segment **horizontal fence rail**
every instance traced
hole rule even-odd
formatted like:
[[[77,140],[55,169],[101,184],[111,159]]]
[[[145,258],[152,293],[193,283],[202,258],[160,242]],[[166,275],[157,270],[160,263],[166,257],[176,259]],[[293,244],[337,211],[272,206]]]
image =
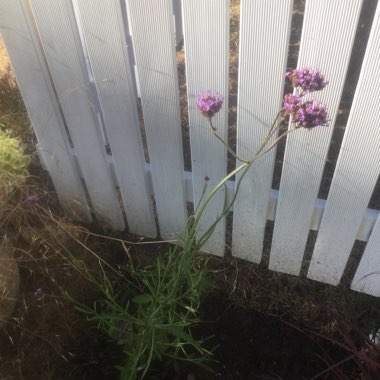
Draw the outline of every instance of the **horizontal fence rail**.
[[[227,151],[213,136],[205,118],[196,110],[195,101],[198,92],[211,89],[224,93],[224,109],[213,118],[219,134],[225,139],[232,135],[229,122],[230,62],[230,2],[226,0],[104,0],[97,2],[90,0],[0,0],[0,30],[38,141],[38,151],[43,165],[50,175],[62,206],[73,218],[88,222],[94,218],[105,226],[153,238],[173,239],[184,227],[190,207],[199,204],[207,175],[209,190],[229,172]],[[351,289],[380,297],[380,210],[367,208],[380,175],[380,96],[379,53],[380,5],[376,5],[366,50],[327,199],[319,199],[318,194],[345,87],[350,84],[349,69],[354,57],[352,53],[365,1],[308,0],[304,11],[297,66],[318,67],[331,83],[317,96],[328,108],[330,119],[329,127],[299,131],[287,137],[278,191],[271,187],[278,153],[275,149],[258,160],[243,181],[232,213],[232,224],[222,219],[205,247],[205,251],[220,256],[224,255],[229,228],[232,228],[232,255],[256,263],[262,260],[265,232],[268,220],[274,222],[268,269],[294,275],[306,274],[311,279],[334,285],[340,284],[356,239],[367,242],[353,278]],[[281,106],[294,18],[293,0],[240,0],[239,24],[238,93],[232,104],[236,109],[236,150],[239,157],[247,158],[257,149]],[[222,211],[225,196],[230,200],[234,197],[236,181],[229,181],[225,189],[214,198],[201,221],[200,236]],[[186,83],[179,83],[177,55],[183,45]],[[312,252],[305,252],[310,231],[315,231],[316,239]],[[189,125],[189,158],[185,158],[187,126],[184,119]]]

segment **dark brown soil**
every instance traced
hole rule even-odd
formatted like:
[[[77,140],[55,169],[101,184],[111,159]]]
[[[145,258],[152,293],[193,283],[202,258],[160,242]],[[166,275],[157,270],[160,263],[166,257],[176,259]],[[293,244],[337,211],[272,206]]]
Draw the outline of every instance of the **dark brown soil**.
[[[334,371],[328,369],[328,360],[336,363],[347,358],[349,354],[330,343],[309,336],[284,322],[279,318],[244,309],[227,303],[225,299],[212,297],[204,304],[201,317],[204,323],[194,330],[195,335],[208,337],[213,336],[207,343],[210,348],[217,347],[214,352],[216,363],[211,365],[213,372],[178,364],[175,371],[172,362],[155,363],[148,379],[173,380],[215,380],[219,379],[230,380],[302,380],[311,379],[319,374],[319,379],[329,380],[336,379]],[[72,346],[71,352],[76,358],[70,361],[70,366],[64,365],[61,369],[63,378],[73,380],[86,379],[91,380],[117,378],[117,372],[114,367],[123,358],[119,349],[99,333],[81,336],[79,341],[67,341],[68,347]],[[347,379],[354,379],[359,378],[358,368],[350,361],[339,366],[348,375]],[[32,380],[38,379],[32,376],[24,378]]]
[[[348,354],[325,342],[319,342],[296,329],[289,326],[279,318],[263,314],[227,304],[225,300],[214,298],[205,303],[203,319],[208,319],[217,321],[203,327],[208,334],[213,333],[215,342],[219,345],[216,356],[220,363],[214,376],[199,377],[202,379],[250,380],[269,379],[300,380],[309,379],[326,369],[326,365],[318,356],[323,354],[323,350],[329,352],[337,361]],[[323,379],[333,379],[333,376],[324,376]]]

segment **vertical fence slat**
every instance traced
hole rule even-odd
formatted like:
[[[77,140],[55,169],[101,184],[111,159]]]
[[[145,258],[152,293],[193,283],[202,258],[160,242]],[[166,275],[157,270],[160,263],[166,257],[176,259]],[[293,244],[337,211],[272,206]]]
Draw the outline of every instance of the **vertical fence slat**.
[[[327,105],[331,121],[329,127],[320,127],[310,130],[299,130],[288,136],[284,159],[279,195],[276,214],[269,268],[273,270],[298,275],[300,271],[311,222],[314,205],[318,192],[341,95],[343,88],[362,2],[358,0],[347,2],[324,0],[307,0],[304,17],[298,67],[306,66],[320,69],[327,77],[330,83],[322,92],[314,96]]]
[[[148,0],[127,0],[127,6],[132,32],[132,37],[138,73],[146,134],[152,174],[152,178],[161,236],[166,239],[170,239],[183,229],[186,219],[186,210],[184,196],[184,184],[183,175],[184,169],[182,147],[181,126],[177,70],[175,58],[175,42],[172,0],[161,0],[152,2]]]
[[[42,52],[37,41],[36,33],[30,21],[30,16],[26,8],[24,9],[20,1],[10,0],[4,0],[1,5],[0,20],[0,30],[16,76],[17,82],[39,143],[39,148],[63,208],[74,217],[89,222],[91,218],[85,193],[73,159],[69,152],[69,144],[53,89],[49,80],[47,68],[44,61]]]
[[[151,200],[147,185],[145,173],[145,160],[137,109],[136,97],[126,49],[125,33],[119,0],[104,0],[98,3],[91,0],[77,0],[85,40],[104,121],[109,141],[121,195],[125,209],[130,232],[146,236],[156,237],[156,229]]]
[[[91,98],[88,93],[90,89],[88,79],[84,74],[85,66],[84,58],[79,46],[79,35],[76,26],[71,1],[57,0],[53,2],[47,2],[43,0],[31,0],[33,11],[51,73],[68,129],[70,133],[81,169],[85,180],[95,213],[98,219],[116,229],[124,229],[124,223],[115,188],[107,163],[105,147],[101,140],[100,134],[96,128],[95,115],[92,108]]]
[[[362,257],[351,285],[351,289],[378,297],[380,297],[380,254],[379,256],[380,248],[380,216],[379,216],[373,230]]]
[[[240,39],[238,112],[237,135],[237,152],[239,157],[247,159],[257,150],[281,107],[291,22],[292,8],[293,1],[260,1],[242,0],[240,11]],[[243,180],[234,207],[232,253],[237,256],[257,263],[261,260],[268,205],[271,193],[272,177],[275,155],[275,148],[254,164]],[[271,139],[268,146],[276,139],[277,135]]]
[[[378,5],[362,68],[340,152],[317,239],[308,274],[309,278],[335,285],[339,283],[343,273],[358,231],[380,173],[380,72],[379,68],[380,36],[380,5]],[[378,253],[380,250],[380,245],[377,245]],[[376,242],[376,237],[371,239]]]
[[[226,174],[226,150],[213,135],[206,119],[200,114],[195,104],[197,92],[211,90],[219,91],[225,95],[225,102],[221,111],[213,119],[219,135],[226,140],[227,136],[228,90],[229,24],[229,0],[187,0],[182,3],[184,42],[186,58],[186,70],[192,166],[194,199],[195,207],[199,203],[204,186],[204,178],[206,174],[210,179],[207,187],[211,190]],[[199,235],[200,237],[215,220],[218,214],[222,211],[224,199],[224,191],[220,191],[209,204],[201,221]],[[225,246],[225,220],[221,220],[216,227],[215,231],[203,250],[217,255],[223,255]]]

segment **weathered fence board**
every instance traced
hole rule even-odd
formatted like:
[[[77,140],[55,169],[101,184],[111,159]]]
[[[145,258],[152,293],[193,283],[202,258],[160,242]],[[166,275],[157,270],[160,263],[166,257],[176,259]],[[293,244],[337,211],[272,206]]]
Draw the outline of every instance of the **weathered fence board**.
[[[367,244],[366,248],[356,272],[351,287],[354,290],[380,297],[380,257],[379,253],[380,241],[380,215],[372,232],[372,234]]]
[[[261,144],[264,136],[268,133],[278,111],[281,107],[288,49],[293,1],[268,1],[263,3],[247,0],[243,0],[241,4],[239,74],[239,79],[237,137],[237,153],[240,158],[249,159]],[[261,259],[267,215],[267,210],[270,198],[275,155],[277,151],[273,150],[258,160],[246,175],[239,189],[239,195],[234,205],[232,251],[233,255],[258,263]],[[277,132],[269,142],[268,147],[277,137]]]
[[[82,173],[86,182],[94,211],[98,218],[116,229],[124,229],[124,223],[116,192],[115,186],[111,177],[106,158],[106,151],[99,132],[96,127],[96,116],[93,109],[89,81],[86,75],[85,63],[80,43],[71,2],[64,0],[59,0],[52,2],[47,2],[43,0],[31,0],[31,3],[43,46],[62,110],[71,136]]]
[[[335,285],[339,283],[342,276],[359,228],[380,173],[380,70],[379,66],[380,38],[380,6],[378,6],[360,76],[341,148],[316,243],[308,274],[309,278]],[[371,98],[378,101],[370,101]]]
[[[149,0],[127,0],[127,6],[128,10],[138,74],[144,118],[144,123],[148,146],[157,213],[160,229],[160,233],[163,238],[170,239],[175,237],[175,233],[179,232],[183,229],[187,216],[184,197],[183,176],[184,169],[182,148],[181,125],[178,89],[178,81],[176,73],[175,40],[172,0],[160,0],[153,3]]]
[[[65,210],[77,218],[87,221],[91,219],[86,197],[79,175],[75,166],[74,159],[70,152],[70,145],[64,129],[64,123],[55,96],[54,90],[49,80],[49,76],[42,52],[38,43],[34,26],[30,21],[30,14],[27,7],[23,7],[21,1],[7,0],[2,0],[0,16],[0,31],[7,48],[17,80],[19,88],[21,92],[38,140],[40,153],[49,172],[61,203]]]
[[[205,184],[205,175],[210,178],[208,185],[209,189],[213,188],[226,174],[226,150],[213,135],[206,119],[200,114],[195,104],[197,94],[201,91],[213,90],[228,95],[228,66],[229,44],[229,0],[189,0],[182,3],[184,42],[186,58],[186,71],[191,149],[194,197],[195,206],[199,204]],[[224,190],[221,190],[210,203],[201,220],[199,235],[200,237],[215,220],[222,210],[224,201]],[[225,244],[225,220],[223,219],[216,227],[213,235],[204,247],[205,251],[221,256],[224,254]],[[223,108],[213,119],[219,135],[226,141],[227,135],[227,128],[228,96],[226,96]]]
[[[131,71],[126,50],[125,30],[119,0],[104,0],[100,2],[95,2],[91,0],[77,0],[84,37],[98,95],[101,109],[107,133],[121,195],[125,209],[130,232],[146,236],[154,237],[157,235],[152,206],[152,201],[148,190],[145,172],[145,161],[135,94]]]
[[[298,275],[300,271],[310,227],[311,218],[323,171],[347,70],[362,2],[357,0],[348,3],[339,1],[323,0],[308,0],[306,4],[298,63],[298,67],[308,66],[315,68],[320,68],[330,81],[329,86],[316,96],[320,101],[326,104],[331,118],[329,127],[322,127],[310,130],[300,130],[288,136],[283,164],[271,251],[269,268],[273,270]]]

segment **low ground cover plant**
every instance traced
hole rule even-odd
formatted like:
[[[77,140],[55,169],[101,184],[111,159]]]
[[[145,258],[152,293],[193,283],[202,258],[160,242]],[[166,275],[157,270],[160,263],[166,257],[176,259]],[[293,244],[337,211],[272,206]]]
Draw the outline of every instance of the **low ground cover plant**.
[[[196,267],[194,260],[194,256],[183,247],[174,246],[164,255],[158,257],[153,266],[145,267],[128,265],[118,269],[124,278],[118,277],[116,282],[111,280],[100,263],[101,270],[95,274],[88,270],[84,261],[78,260],[69,252],[69,260],[75,267],[98,291],[99,297],[91,307],[78,303],[66,290],[62,289],[64,295],[75,304],[76,308],[83,313],[101,329],[106,332],[114,342],[122,347],[124,359],[118,366],[122,380],[145,378],[153,362],[168,360],[175,362],[186,362],[198,365],[208,369],[208,365],[212,360],[210,351],[204,347],[202,339],[197,339],[192,336],[191,328],[200,322],[198,314],[200,305],[210,288],[211,283],[207,276],[205,266]]]

